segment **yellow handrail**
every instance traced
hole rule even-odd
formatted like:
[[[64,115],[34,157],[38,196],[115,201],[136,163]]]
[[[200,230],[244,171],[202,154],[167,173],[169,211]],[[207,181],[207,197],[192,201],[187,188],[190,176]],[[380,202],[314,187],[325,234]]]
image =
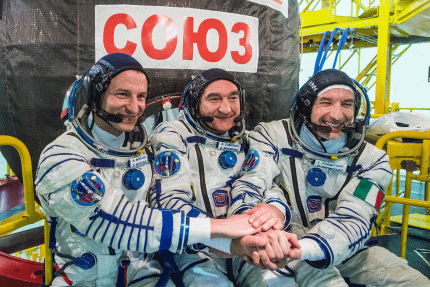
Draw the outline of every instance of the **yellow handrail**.
[[[430,179],[428,172],[430,151],[430,132],[406,131],[397,131],[385,135],[378,140],[375,145],[377,148],[382,149],[389,140],[399,138],[419,139],[423,140],[421,154],[420,174],[414,174],[408,169],[406,173],[404,198],[398,197],[398,192],[396,192],[396,196],[392,196],[392,183],[388,189],[384,200],[386,204],[384,212],[379,215],[376,223],[381,226],[381,231],[384,235],[386,227],[390,225],[390,211],[393,203],[403,204],[403,210],[400,245],[400,257],[405,258],[406,252],[406,247],[409,219],[409,209],[411,205],[414,206],[430,208],[430,202],[425,200],[419,200],[411,199],[411,190],[412,180],[415,180],[423,182],[428,182]],[[399,170],[397,170],[397,174],[396,187],[399,183]]]
[[[430,134],[429,132],[409,131],[395,131],[397,132],[392,132],[387,134],[383,136],[376,142],[375,146],[380,149],[382,149],[387,142],[388,140],[396,138],[406,138],[415,139],[430,140]]]
[[[0,145],[6,145],[13,146],[18,152],[20,157],[22,168],[22,177],[25,202],[25,210],[20,213],[0,222],[0,236],[5,235],[22,227],[36,222],[40,220],[44,219],[45,254],[45,284],[49,285],[52,280],[52,255],[48,245],[49,239],[49,226],[44,216],[43,212],[39,210],[39,207],[34,198],[34,190],[32,169],[31,158],[28,150],[24,144],[19,140],[10,136],[0,136]]]
[[[24,191],[25,203],[25,211],[24,211],[10,219],[5,220],[0,223],[0,236],[5,235],[26,225],[34,223],[45,218],[43,212],[36,210],[36,204],[34,198],[34,191],[32,170],[31,159],[28,150],[24,144],[19,140],[13,137],[9,136],[0,136],[0,145],[9,145],[14,147],[18,152],[20,157],[22,168],[23,187]]]
[[[44,263],[45,269],[45,285],[49,286],[51,283],[53,279],[53,274],[52,265],[53,267],[52,252],[49,246],[50,230],[50,226],[45,218],[44,223],[44,228],[45,248],[45,259]]]

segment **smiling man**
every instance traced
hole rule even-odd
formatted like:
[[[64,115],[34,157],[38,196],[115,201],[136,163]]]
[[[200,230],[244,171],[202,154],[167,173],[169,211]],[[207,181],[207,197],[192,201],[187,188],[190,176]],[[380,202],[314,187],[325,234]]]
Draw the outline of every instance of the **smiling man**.
[[[130,132],[135,128],[136,124],[140,119],[145,109],[148,85],[147,77],[142,72],[134,70],[127,70],[114,77],[110,82],[109,87],[101,97],[100,101],[101,105],[100,109],[95,118],[95,124],[107,132],[115,136],[119,136],[124,132]],[[119,116],[122,121],[112,120],[114,116]],[[105,116],[111,115],[111,121]]]
[[[259,160],[249,167],[242,177],[233,184],[232,192],[233,202],[237,198],[237,208],[234,203],[230,211],[237,209],[242,198],[255,197],[270,189],[273,181],[284,187],[285,193],[292,205],[292,231],[300,238],[299,242],[301,255],[300,259],[287,265],[295,274],[295,279],[300,286],[348,286],[343,277],[352,283],[361,286],[429,286],[429,280],[417,271],[409,267],[405,260],[378,246],[368,247],[366,244],[371,235],[371,231],[392,175],[387,154],[364,141],[366,120],[369,116],[369,111],[362,108],[362,98],[368,99],[346,73],[333,69],[321,71],[309,79],[299,91],[289,119],[260,124],[249,136],[250,154]]]
[[[328,126],[332,129],[326,132],[322,131],[317,131],[317,135],[325,140],[336,140],[343,135],[343,128],[352,124],[354,113],[354,93],[352,89],[345,85],[332,85],[319,92],[312,108],[311,117],[311,123],[323,126]]]
[[[138,262],[139,273],[143,278],[137,278],[140,286],[155,286],[160,276],[161,265],[153,258],[153,254],[161,249],[181,253],[190,244],[210,241],[219,237],[230,238],[239,238],[259,231],[250,225],[248,215],[225,219],[191,218],[180,212],[149,207],[146,200],[153,179],[152,154],[148,144],[142,116],[145,109],[149,86],[149,80],[141,64],[128,54],[114,53],[105,56],[95,63],[90,71],[75,81],[66,95],[64,115],[67,115],[67,130],[44,149],[39,162],[36,181],[36,191],[46,216],[51,225],[50,248],[54,251],[55,271],[52,286],[124,286],[124,276],[123,267],[130,262],[127,251],[142,257],[142,261],[132,257],[128,281],[133,280],[133,264]],[[255,241],[264,247],[265,239]],[[174,282],[165,282],[172,286]]]
[[[162,123],[155,129],[151,141],[156,157],[154,165],[155,175],[157,183],[151,192],[151,206],[181,210],[191,217],[206,218],[225,218],[231,202],[230,193],[230,185],[240,174],[245,157],[247,142],[243,116],[245,97],[244,88],[231,73],[221,69],[210,69],[193,78],[185,89],[182,100],[182,108],[179,120],[167,123]],[[188,249],[188,254],[178,254],[174,256],[182,274],[185,286],[296,286],[293,278],[274,271],[260,269],[254,266],[246,264],[242,257],[222,258],[217,255],[226,256],[237,255],[235,241],[225,240],[216,244],[205,243],[211,248],[196,252],[206,246],[194,246]],[[244,202],[237,214],[256,207],[252,211],[256,220],[267,232],[257,235],[269,241],[263,251],[273,260],[281,260],[290,253],[290,244],[294,244],[291,249],[297,248],[295,236],[280,230],[289,226],[290,217],[289,208],[280,190],[275,188],[249,202]],[[275,269],[278,267],[268,260],[269,268]]]
[[[213,131],[215,134],[220,135],[227,133],[235,124],[235,120],[240,114],[240,93],[237,87],[234,83],[227,80],[219,80],[209,84],[205,89],[201,97],[199,110],[201,117],[212,117],[213,120],[202,121],[203,124],[207,126],[209,130]]]

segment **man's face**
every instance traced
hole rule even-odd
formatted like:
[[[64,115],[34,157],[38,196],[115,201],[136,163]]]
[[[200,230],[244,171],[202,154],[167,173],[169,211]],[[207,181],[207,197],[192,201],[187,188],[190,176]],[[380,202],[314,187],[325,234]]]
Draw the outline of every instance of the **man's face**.
[[[311,117],[311,122],[318,125],[325,126],[330,126],[333,130],[329,133],[316,132],[320,137],[329,140],[338,139],[342,134],[342,128],[349,125],[352,122],[354,113],[354,99],[353,92],[342,88],[335,88],[329,90],[318,96],[312,108]]]
[[[220,135],[225,133],[231,129],[235,123],[234,124],[234,119],[240,115],[240,92],[235,84],[227,80],[218,80],[209,84],[204,90],[201,96],[199,107],[199,111],[202,116],[212,116],[214,119],[211,123],[205,122],[209,127],[217,131]]]
[[[129,132],[133,130],[140,116],[142,116],[145,109],[148,85],[148,81],[144,73],[133,70],[126,70],[113,78],[101,99],[101,108],[106,111],[106,112],[123,116],[123,120],[119,123],[109,122],[111,126],[105,124],[102,128],[106,131],[118,136],[123,132]]]

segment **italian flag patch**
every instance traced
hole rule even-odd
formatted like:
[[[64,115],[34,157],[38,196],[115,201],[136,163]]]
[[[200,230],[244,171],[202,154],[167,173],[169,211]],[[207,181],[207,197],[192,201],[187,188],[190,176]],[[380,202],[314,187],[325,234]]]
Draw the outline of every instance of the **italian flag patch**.
[[[379,211],[380,207],[385,195],[381,190],[371,182],[369,180],[365,179],[361,179],[360,183],[359,184],[353,194],[355,196],[359,198],[373,206]]]

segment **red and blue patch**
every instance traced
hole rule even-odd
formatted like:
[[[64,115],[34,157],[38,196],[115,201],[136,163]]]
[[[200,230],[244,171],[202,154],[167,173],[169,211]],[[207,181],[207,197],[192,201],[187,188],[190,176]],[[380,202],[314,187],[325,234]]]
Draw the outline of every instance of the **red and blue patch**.
[[[228,205],[228,194],[227,190],[217,190],[212,193],[213,200],[216,207],[223,207],[227,205]]]
[[[71,187],[71,194],[72,198],[78,205],[86,207],[92,206],[99,202],[102,198],[105,192],[105,188],[104,184],[100,178],[93,173],[89,172],[84,174],[79,178],[72,182]]]
[[[259,162],[259,155],[257,151],[255,150],[250,150],[248,153],[242,166],[242,171],[244,171],[244,172],[253,170],[258,164]]]
[[[307,198],[307,203],[308,209],[310,213],[314,213],[320,211],[322,207],[322,199],[320,196],[312,195]]]
[[[181,164],[180,160],[177,154],[173,152],[169,151],[164,151],[158,155],[154,161],[154,169],[158,175],[169,177],[177,173],[179,171]]]

